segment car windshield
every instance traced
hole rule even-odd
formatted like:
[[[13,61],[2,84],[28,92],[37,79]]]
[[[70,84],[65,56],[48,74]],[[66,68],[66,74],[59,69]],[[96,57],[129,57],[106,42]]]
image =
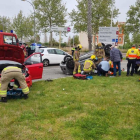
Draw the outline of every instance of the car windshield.
[[[16,45],[16,38],[13,36],[4,35],[4,36],[3,40],[4,38],[4,42],[5,44]]]
[[[39,49],[36,51],[35,52],[43,53],[44,51],[44,49]]]

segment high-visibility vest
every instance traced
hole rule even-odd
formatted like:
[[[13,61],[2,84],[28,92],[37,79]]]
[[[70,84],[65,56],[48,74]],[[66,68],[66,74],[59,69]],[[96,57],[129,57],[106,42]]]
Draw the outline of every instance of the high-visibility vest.
[[[70,49],[73,51],[76,49],[74,48]]]
[[[136,59],[138,54],[138,50],[135,48],[133,47],[127,51],[126,57],[128,57],[130,59]]]
[[[138,59],[140,59],[140,51],[138,50],[137,60]]]
[[[93,61],[92,61],[88,59],[88,60],[85,61],[83,70],[85,71],[86,70],[92,70]],[[85,67],[87,63],[89,63],[88,68],[85,68]]]

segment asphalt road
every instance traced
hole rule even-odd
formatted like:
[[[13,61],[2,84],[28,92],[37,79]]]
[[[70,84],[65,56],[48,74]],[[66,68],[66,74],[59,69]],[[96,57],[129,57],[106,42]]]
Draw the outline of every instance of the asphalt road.
[[[72,75],[67,75],[63,74],[63,73],[59,65],[51,65],[53,66],[44,67],[43,70],[43,74],[42,79],[39,80],[43,80],[52,79],[64,78]],[[126,68],[127,62],[128,61],[124,60],[121,62],[121,69],[123,69],[124,68],[126,72]],[[32,80],[35,81],[39,81],[37,80]]]

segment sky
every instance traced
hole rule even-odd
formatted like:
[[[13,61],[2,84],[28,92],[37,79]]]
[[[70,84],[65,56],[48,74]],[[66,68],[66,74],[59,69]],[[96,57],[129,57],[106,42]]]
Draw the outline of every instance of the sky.
[[[21,10],[22,10],[24,15],[26,16],[30,15],[33,11],[33,7],[28,2],[19,0],[1,0],[0,9],[0,16],[6,16],[12,18],[16,16],[19,12]],[[125,22],[127,17],[127,15],[126,14],[129,9],[130,6],[135,4],[136,0],[115,0],[115,4],[116,8],[118,8],[120,13],[116,19],[114,19],[114,21]],[[74,9],[75,9],[77,4],[76,0],[63,0],[64,3],[66,3],[66,6],[68,10],[68,12],[71,12],[73,8]],[[71,32],[67,34],[67,37],[64,37],[64,41],[66,41],[67,43],[68,37],[69,36],[73,37],[74,34],[72,33],[73,31],[72,29]],[[45,40],[44,39],[42,34],[41,37],[41,41]],[[54,36],[55,39],[58,40],[58,36]],[[71,23],[67,23],[66,26],[69,26],[70,24]],[[27,0],[31,2],[33,1],[31,0]]]

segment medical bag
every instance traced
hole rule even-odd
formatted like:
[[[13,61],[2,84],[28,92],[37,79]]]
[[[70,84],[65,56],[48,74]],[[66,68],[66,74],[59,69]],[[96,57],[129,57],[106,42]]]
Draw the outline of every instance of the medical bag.
[[[85,80],[87,79],[86,76],[86,75],[79,74],[75,74],[72,76],[76,79],[80,79]]]

